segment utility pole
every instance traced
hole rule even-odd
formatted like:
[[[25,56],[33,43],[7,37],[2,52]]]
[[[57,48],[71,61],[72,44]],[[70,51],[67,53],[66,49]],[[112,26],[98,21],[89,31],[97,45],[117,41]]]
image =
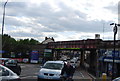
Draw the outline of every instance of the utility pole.
[[[5,46],[4,45],[2,41],[3,36],[4,26],[5,14],[5,8],[8,1],[9,0],[7,0],[4,5],[3,14],[2,27],[2,36],[0,36],[0,50],[1,52],[0,57],[2,57],[3,50],[1,49]]]
[[[2,27],[2,35],[3,37],[4,26],[5,14],[5,8],[8,1],[9,0],[7,0],[4,5],[3,16]]]
[[[112,81],[115,77],[115,73],[114,75],[115,71],[114,73],[115,69],[114,66],[115,68],[115,54],[116,42],[116,38],[117,30],[117,26],[120,26],[120,24],[112,23],[109,25],[115,25],[113,29],[114,35],[114,54],[112,55],[113,57],[112,70]]]

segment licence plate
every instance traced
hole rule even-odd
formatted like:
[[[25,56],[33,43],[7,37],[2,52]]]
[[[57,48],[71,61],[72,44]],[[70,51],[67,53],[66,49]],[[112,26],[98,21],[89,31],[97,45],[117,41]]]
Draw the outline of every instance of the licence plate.
[[[48,79],[52,79],[52,77],[45,77]]]

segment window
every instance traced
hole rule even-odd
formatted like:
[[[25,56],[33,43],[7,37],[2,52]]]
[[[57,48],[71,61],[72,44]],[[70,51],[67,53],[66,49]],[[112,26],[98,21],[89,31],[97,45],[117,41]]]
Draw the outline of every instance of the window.
[[[0,67],[0,76],[9,76],[9,71],[6,69],[2,67]]]
[[[53,69],[58,70],[62,69],[62,64],[56,63],[47,63],[42,67],[48,69]]]
[[[2,76],[9,76],[9,71],[4,68],[2,68]]]

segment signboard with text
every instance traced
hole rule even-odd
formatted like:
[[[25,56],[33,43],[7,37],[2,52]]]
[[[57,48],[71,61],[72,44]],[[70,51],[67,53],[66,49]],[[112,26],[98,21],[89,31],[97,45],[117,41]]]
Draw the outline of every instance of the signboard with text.
[[[32,63],[38,63],[39,61],[39,55],[38,51],[33,51],[31,52],[30,61]]]
[[[44,52],[44,57],[52,57],[53,56],[52,51],[52,49],[45,49]]]

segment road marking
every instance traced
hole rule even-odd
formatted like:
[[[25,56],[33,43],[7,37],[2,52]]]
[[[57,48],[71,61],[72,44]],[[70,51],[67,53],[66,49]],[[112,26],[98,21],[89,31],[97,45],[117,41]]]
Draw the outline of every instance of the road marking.
[[[81,71],[80,73],[83,78],[84,76],[82,72]]]
[[[21,66],[21,68],[25,68],[27,66]]]
[[[22,79],[31,78],[29,77],[33,78],[37,78],[37,76],[26,76],[22,77],[19,77]]]

